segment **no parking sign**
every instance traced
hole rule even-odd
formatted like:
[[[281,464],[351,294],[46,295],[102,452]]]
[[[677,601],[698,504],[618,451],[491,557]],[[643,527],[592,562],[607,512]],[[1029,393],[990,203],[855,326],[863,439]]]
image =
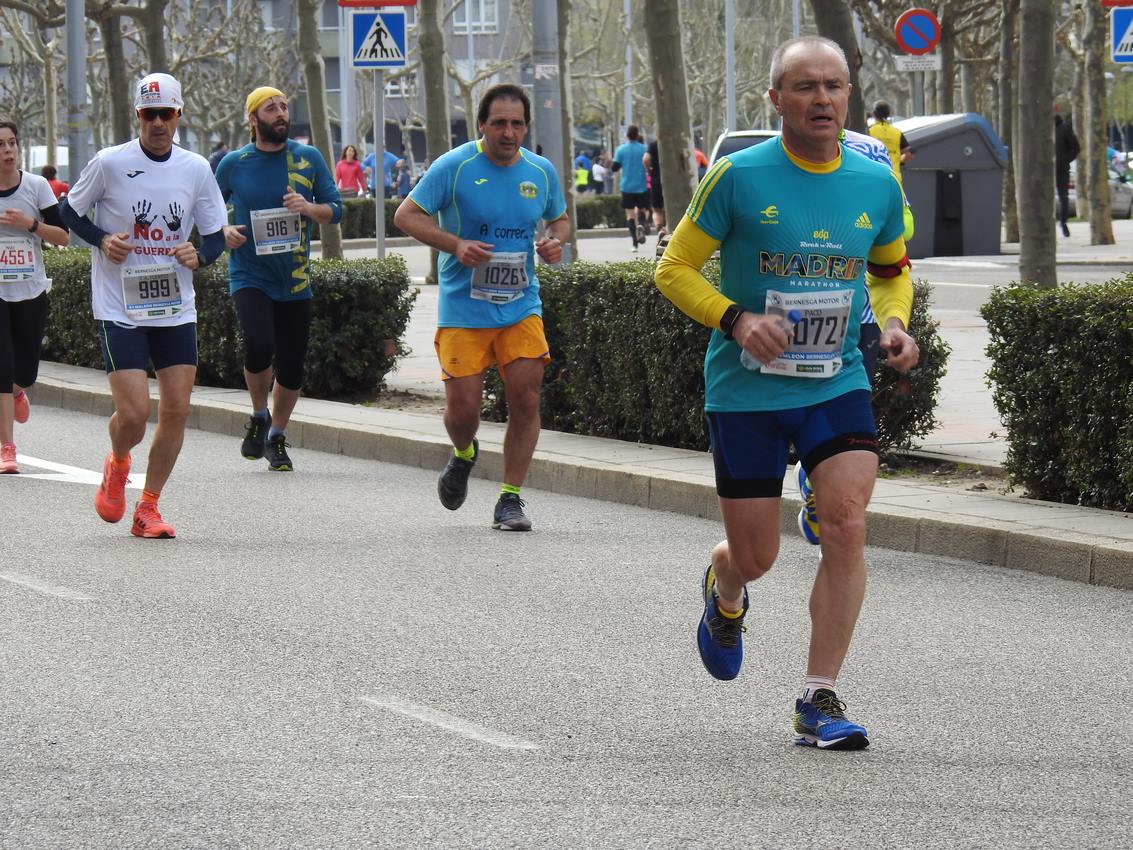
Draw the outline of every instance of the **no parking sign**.
[[[934,13],[926,9],[914,8],[906,11],[898,17],[895,27],[895,34],[898,45],[905,53],[912,55],[922,55],[933,51],[939,43],[941,36],[941,26]]]

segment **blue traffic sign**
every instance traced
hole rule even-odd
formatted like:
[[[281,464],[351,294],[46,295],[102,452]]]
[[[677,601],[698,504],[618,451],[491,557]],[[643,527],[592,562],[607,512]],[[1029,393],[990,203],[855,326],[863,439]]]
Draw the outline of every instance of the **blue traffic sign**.
[[[352,66],[357,69],[363,68],[384,69],[405,67],[407,49],[405,16],[403,8],[398,10],[369,12],[355,11],[352,15]]]
[[[1111,35],[1111,58],[1114,63],[1126,63],[1133,62],[1133,8],[1114,8],[1110,9]]]

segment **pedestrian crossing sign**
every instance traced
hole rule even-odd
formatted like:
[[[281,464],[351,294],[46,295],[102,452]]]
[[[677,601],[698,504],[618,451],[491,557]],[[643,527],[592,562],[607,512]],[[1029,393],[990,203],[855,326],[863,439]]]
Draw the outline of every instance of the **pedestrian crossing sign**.
[[[1112,61],[1116,63],[1128,63],[1133,62],[1133,7],[1115,8],[1110,9],[1111,35],[1111,53]]]
[[[406,27],[404,9],[381,11],[355,11],[352,15],[352,67],[377,69],[402,68],[406,67]]]

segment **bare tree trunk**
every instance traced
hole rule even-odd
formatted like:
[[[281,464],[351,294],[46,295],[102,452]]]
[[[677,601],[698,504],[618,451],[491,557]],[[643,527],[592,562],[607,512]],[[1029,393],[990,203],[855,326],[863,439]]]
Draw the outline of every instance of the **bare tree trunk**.
[[[1091,244],[1114,244],[1115,240],[1112,225],[1107,163],[1105,155],[1107,144],[1107,116],[1106,83],[1104,78],[1105,54],[1107,42],[1107,17],[1100,6],[1091,3],[1085,6],[1084,41],[1085,112],[1081,127],[1081,153],[1079,158],[1078,205],[1083,205],[1083,166],[1088,163],[1090,220]]]
[[[1019,185],[1020,229],[1020,252],[1019,271],[1021,280],[1034,283],[1041,288],[1056,288],[1054,194],[1054,143],[1051,105],[1053,101],[1053,69],[1055,12],[1048,0],[1020,0],[1020,79],[1028,82],[1019,88],[1019,173],[1030,177]]]
[[[322,0],[298,0],[298,42],[306,89],[313,144],[321,153],[329,168],[333,168],[334,161],[332,148],[330,123],[326,102],[325,70],[318,37],[318,16],[322,6]],[[323,259],[342,259],[341,230],[339,224],[324,224],[319,226]]]
[[[572,260],[578,256],[576,195],[573,167],[573,106],[570,51],[570,23],[572,7],[572,0],[557,0],[557,24],[561,113],[561,126],[564,161],[566,165],[566,174],[561,176],[564,187],[570,224],[570,256]]]
[[[138,21],[143,33],[145,48],[149,64],[148,71],[152,73],[159,72],[169,72],[170,68],[166,50],[165,29],[165,10],[168,0],[147,0],[138,17]]]
[[[666,119],[659,122],[657,136],[667,224],[672,230],[688,206],[692,196],[690,152],[691,132],[678,0],[651,0],[649,12],[644,18],[651,68],[656,114]]]
[[[953,28],[952,18],[951,14],[941,14],[941,39],[939,47],[939,51],[941,58],[941,69],[936,75],[937,102],[940,114],[950,114],[955,111],[954,88],[953,82],[956,74],[955,39]]]
[[[107,70],[111,139],[112,144],[124,143],[133,137],[133,128],[131,119],[133,114],[131,92],[127,78],[120,15],[112,14],[108,9],[97,16],[98,25],[102,36]]]
[[[972,64],[967,62],[963,62],[959,64],[961,99],[961,108],[963,112],[980,112],[976,89],[976,71]]]
[[[851,92],[846,124],[846,128],[863,133],[867,132],[866,112],[860,80],[860,70],[862,63],[862,57],[854,31],[852,14],[845,0],[809,0],[819,34],[836,42],[841,46],[846,56],[850,71]]]
[[[1081,134],[1088,130],[1087,103],[1088,98],[1086,73],[1090,62],[1090,44],[1084,40],[1082,55],[1075,65],[1073,80],[1073,115],[1072,126],[1078,129],[1080,140],[1084,146],[1087,136]],[[1077,217],[1088,220],[1091,216],[1092,176],[1090,172],[1090,160],[1084,147],[1077,161],[1076,197]],[[1083,35],[1087,35],[1086,28],[1090,24],[1084,18],[1083,23]],[[1097,73],[1102,74],[1104,70],[1099,63]]]
[[[426,117],[426,149],[430,164],[450,148],[451,133],[449,124],[448,103],[445,89],[444,42],[439,15],[442,0],[418,0],[418,26]],[[437,251],[433,248],[427,283],[436,284],[438,279],[437,270]]]
[[[1017,60],[1015,49],[1015,40],[1018,16],[1018,0],[1005,0],[1001,22],[999,74],[998,72],[999,108],[998,118],[1000,138],[1009,150],[1003,186],[1003,201],[1005,240],[1009,242],[1019,242],[1019,227],[1014,164],[1015,160],[1014,131],[1016,112],[1016,102],[1013,83],[1016,74]]]

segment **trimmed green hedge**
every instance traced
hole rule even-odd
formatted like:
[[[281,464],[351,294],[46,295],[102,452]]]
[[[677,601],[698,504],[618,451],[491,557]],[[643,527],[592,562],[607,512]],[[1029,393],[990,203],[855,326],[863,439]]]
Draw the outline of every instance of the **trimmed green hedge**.
[[[625,213],[621,206],[620,194],[607,194],[605,195],[584,195],[577,198],[576,205],[577,229],[582,230],[604,226],[610,228],[620,228],[626,226],[626,220]]]
[[[373,198],[351,198],[342,200],[343,213],[340,225],[342,239],[368,238],[373,239],[375,235],[375,202]],[[400,199],[385,199],[385,234],[387,238],[405,236],[393,223],[394,214],[401,203]],[[319,224],[315,223],[311,240],[316,241],[320,239]]]
[[[1019,285],[996,290],[981,310],[992,340],[986,352],[993,363],[989,373],[995,403],[1006,428],[1008,451],[1005,467],[1012,481],[1036,498],[1126,511],[1133,509],[1133,326],[1133,274],[1099,285],[1083,286],[1069,285],[1050,291]]]
[[[392,370],[398,357],[408,353],[402,342],[416,296],[402,257],[393,254],[385,260],[311,261],[311,280],[315,294],[304,393],[312,398],[372,397],[383,389],[385,376]],[[43,358],[95,369],[103,366],[90,307],[90,256],[85,248],[45,251],[46,270],[53,282]],[[228,292],[227,263],[224,259],[194,274],[198,320],[198,382],[203,385],[243,388],[243,342]]]
[[[621,208],[619,195],[602,195],[598,196],[585,196],[578,199],[576,206],[578,229],[591,229],[597,227],[625,227],[625,215]],[[340,223],[343,239],[374,238],[375,230],[375,204],[373,199],[353,198],[343,200],[343,216]],[[401,199],[387,199],[385,203],[385,233],[388,238],[406,236],[393,223],[394,214],[401,203]],[[319,228],[316,222],[312,239],[319,240]]]
[[[579,262],[561,268],[539,267],[546,333],[554,360],[547,367],[542,408],[544,428],[617,439],[703,450],[708,444],[703,408],[703,359],[711,331],[683,316],[653,284],[654,262],[644,260],[602,265]],[[950,348],[937,334],[937,325],[928,314],[929,285],[917,281],[915,307],[909,329],[921,348],[921,364],[905,377],[883,368],[875,386],[874,407],[883,453],[907,449],[936,426],[934,411]],[[502,381],[494,371],[487,377],[484,416],[497,421],[507,418]],[[709,263],[704,272],[714,283],[718,280],[719,264]]]

